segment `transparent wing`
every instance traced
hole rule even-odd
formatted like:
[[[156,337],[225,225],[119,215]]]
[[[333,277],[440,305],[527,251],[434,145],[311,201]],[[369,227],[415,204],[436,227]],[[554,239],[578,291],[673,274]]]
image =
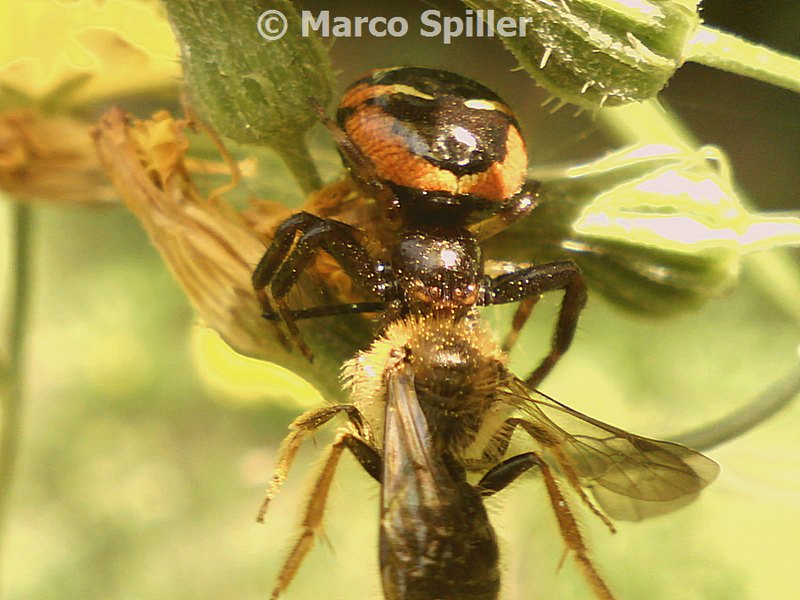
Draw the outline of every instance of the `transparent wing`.
[[[641,437],[607,424],[574,410],[543,394],[526,386],[521,380],[513,376],[503,399],[523,412],[526,420],[536,425],[531,435],[547,450],[548,446],[563,470],[572,469],[584,487],[590,490],[598,503],[609,516],[615,519],[636,521],[673,511],[692,502],[702,490],[716,478],[720,467],[709,458],[680,444]]]

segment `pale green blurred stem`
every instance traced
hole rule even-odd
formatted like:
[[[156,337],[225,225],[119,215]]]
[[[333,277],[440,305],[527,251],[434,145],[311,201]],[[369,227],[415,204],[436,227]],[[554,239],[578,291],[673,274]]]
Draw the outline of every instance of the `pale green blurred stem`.
[[[5,361],[0,367],[0,461],[0,567],[4,564],[2,558],[12,486],[19,448],[21,415],[23,404],[24,351],[29,303],[31,207],[23,203],[15,202],[10,204],[12,214],[11,223],[12,233],[11,266],[13,275],[10,301],[6,304],[9,323],[8,345]]]
[[[685,48],[686,60],[702,64],[761,81],[796,92],[800,93],[800,59],[744,40],[734,35],[719,31],[711,27],[701,26]]]
[[[789,404],[800,395],[800,363],[798,363],[788,375],[771,386],[764,392],[742,407],[719,420],[708,424],[694,430],[673,436],[669,438],[697,450],[708,450],[723,444],[740,436],[767,420]]]
[[[800,324],[800,278],[797,263],[787,252],[780,250],[774,250],[769,252],[760,252],[748,257],[746,265],[748,278],[786,314],[790,316],[796,323]]]
[[[599,110],[597,117],[622,146],[637,143],[665,144],[678,148],[695,149],[699,143],[677,118],[668,112],[655,99],[641,104]],[[800,365],[797,370],[749,402],[743,407],[719,420],[673,438],[697,449],[708,449],[734,439],[762,423],[788,404],[800,394]],[[800,275],[796,263],[782,250],[773,250],[755,254],[747,259],[747,272],[752,282],[796,323],[800,325]]]
[[[307,194],[322,187],[322,181],[318,171],[305,142],[301,139],[289,141],[284,145],[277,147],[273,147],[278,153],[286,164],[301,187],[303,192]]]

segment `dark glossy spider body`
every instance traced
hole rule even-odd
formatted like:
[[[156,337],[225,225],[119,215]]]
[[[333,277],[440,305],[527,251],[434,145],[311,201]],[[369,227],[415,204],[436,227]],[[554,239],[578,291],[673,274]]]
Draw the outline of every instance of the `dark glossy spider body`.
[[[355,182],[379,204],[392,236],[378,257],[368,251],[364,241],[369,232],[306,212],[295,214],[277,228],[274,240],[252,276],[267,318],[284,321],[297,345],[305,351],[295,320],[344,313],[377,312],[382,316],[373,344],[345,365],[344,371],[352,402],[311,411],[293,422],[261,513],[278,490],[303,439],[340,413],[348,417],[330,448],[308,504],[299,537],[281,571],[272,598],[277,598],[293,579],[320,526],[328,492],[340,456],[347,449],[381,486],[380,564],[386,600],[495,600],[500,590],[498,546],[482,501],[534,467],[542,476],[563,537],[599,599],[612,600],[612,595],[590,560],[572,511],[550,465],[552,461],[582,502],[610,526],[610,522],[589,499],[582,486],[612,489],[611,496],[674,508],[679,500],[690,499],[715,476],[714,463],[687,449],[626,434],[541,397],[533,390],[570,345],[587,292],[578,268],[569,261],[514,268],[494,277],[485,274],[480,242],[530,212],[537,203],[535,183],[526,181],[527,156],[514,114],[492,91],[462,76],[430,69],[397,68],[374,71],[348,88],[337,112],[337,124],[323,117]],[[551,351],[525,383],[505,368],[505,355],[478,316],[477,307],[525,300],[529,309],[543,292],[565,290]],[[285,301],[287,293],[319,249],[333,257],[371,301],[292,311]],[[544,411],[543,406],[595,428],[599,449],[561,429]],[[506,457],[516,431],[525,434],[539,449]],[[613,500],[597,499],[614,516],[633,518],[616,510]],[[640,489],[638,481],[649,476],[664,484]]]
[[[474,81],[452,73],[423,68],[401,67],[374,71],[352,85],[344,95],[337,113],[338,124],[322,117],[332,133],[349,172],[362,189],[382,205],[382,218],[392,223],[393,236],[381,257],[370,256],[362,240],[370,234],[335,220],[323,218],[304,212],[287,219],[276,231],[273,242],[253,273],[253,283],[265,308],[265,317],[283,321],[300,349],[310,357],[296,324],[296,319],[357,312],[381,312],[383,327],[402,316],[447,310],[463,315],[473,307],[526,300],[528,311],[544,292],[563,289],[565,294],[550,352],[527,380],[534,386],[541,381],[571,344],[580,312],[586,301],[586,289],[578,268],[570,261],[516,267],[494,277],[486,276],[479,242],[528,214],[537,204],[537,183],[526,181],[527,154],[514,113],[496,94]],[[364,293],[378,300],[293,311],[286,302],[287,293],[319,249],[331,255]],[[518,330],[525,322],[524,317],[514,324]]]

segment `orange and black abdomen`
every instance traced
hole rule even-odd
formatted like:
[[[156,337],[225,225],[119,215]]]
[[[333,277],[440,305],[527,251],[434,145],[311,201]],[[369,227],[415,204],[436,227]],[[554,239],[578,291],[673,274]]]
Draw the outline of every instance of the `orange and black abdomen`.
[[[452,224],[453,217],[460,224],[480,221],[497,212],[505,202],[520,190],[526,178],[527,154],[516,118],[506,104],[492,91],[471,79],[445,71],[413,67],[398,67],[373,71],[353,84],[345,93],[337,113],[338,124],[357,148],[373,165],[377,179],[393,191],[403,212],[414,222],[444,220]]]

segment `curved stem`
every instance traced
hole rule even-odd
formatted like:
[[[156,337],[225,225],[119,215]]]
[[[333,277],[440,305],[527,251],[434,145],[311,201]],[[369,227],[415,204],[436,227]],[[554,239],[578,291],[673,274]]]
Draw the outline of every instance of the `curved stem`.
[[[5,364],[0,366],[0,555],[5,535],[11,495],[11,491],[18,453],[21,431],[20,427],[23,402],[24,349],[29,308],[31,207],[23,203],[11,203],[13,239],[11,252],[13,275],[10,301],[7,306],[9,319],[8,351]],[[0,557],[0,565],[4,564]]]
[[[279,146],[273,146],[288,167],[305,194],[307,194],[322,187],[322,181],[318,171],[307,146],[304,140],[295,138],[296,139],[287,139],[283,145]]]
[[[606,131],[621,145],[630,145],[643,142],[655,144],[664,144],[689,151],[699,146],[696,137],[690,132],[685,124],[673,113],[664,108],[655,98],[643,102],[619,107],[605,108],[597,111],[597,117],[602,123]]]
[[[738,437],[759,425],[785,407],[800,394],[800,363],[798,363],[789,374],[777,382],[744,406],[716,421],[693,430],[669,438],[694,449],[701,450],[708,450]]]
[[[797,260],[786,251],[782,250],[773,252],[755,253],[748,257],[746,265],[746,276],[758,287],[759,291],[771,300],[776,307],[783,311],[785,315],[793,320],[795,324],[800,325],[800,304],[797,300],[800,296],[800,270]]]
[[[800,59],[745,40],[731,34],[723,32],[707,26],[701,26],[686,46],[686,60],[692,61],[740,75],[758,80],[796,92],[800,93]]]

